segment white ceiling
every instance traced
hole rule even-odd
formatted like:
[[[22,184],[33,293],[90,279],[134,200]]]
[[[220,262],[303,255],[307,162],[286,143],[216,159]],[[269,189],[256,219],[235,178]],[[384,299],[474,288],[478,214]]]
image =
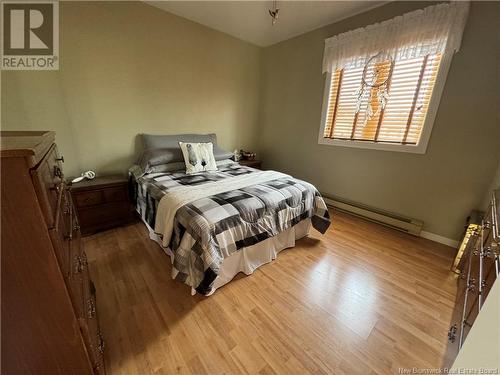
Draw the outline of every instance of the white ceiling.
[[[371,1],[278,1],[279,18],[276,24],[272,26],[268,9],[272,8],[273,1],[145,1],[149,4],[177,15],[260,46],[268,46],[340,20],[384,4],[388,1],[369,0]]]

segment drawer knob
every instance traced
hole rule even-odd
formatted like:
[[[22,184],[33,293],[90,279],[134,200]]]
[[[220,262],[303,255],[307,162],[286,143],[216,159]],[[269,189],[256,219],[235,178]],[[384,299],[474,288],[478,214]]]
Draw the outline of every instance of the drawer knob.
[[[448,340],[450,343],[454,343],[456,338],[456,334],[457,328],[456,324],[453,324],[450,328],[448,332]]]
[[[61,157],[60,158],[56,158],[55,160],[63,163],[65,162],[64,158],[65,157],[61,155]]]
[[[88,318],[91,319],[95,318],[96,310],[95,303],[93,299],[94,298],[90,298],[87,303],[88,303],[87,312]]]
[[[77,274],[83,271],[85,266],[87,265],[87,262],[86,257],[82,257],[77,255],[76,257],[75,255],[74,266],[74,270],[75,274]]]
[[[490,257],[492,254],[491,247],[488,246],[484,248],[481,255],[482,255],[483,258]]]
[[[51,192],[52,191],[55,191],[56,193],[60,193],[59,192],[61,188],[60,184],[55,183],[54,186],[50,187]]]
[[[467,288],[468,291],[473,292],[475,291],[475,280],[474,278],[470,278]]]
[[[57,177],[62,178],[62,171],[58,166],[54,166],[53,171],[54,176]]]
[[[98,340],[99,344],[98,344],[97,348],[100,354],[103,354],[105,350],[105,342],[101,333],[98,333]]]
[[[77,274],[81,272],[82,270],[81,261],[79,256],[75,256],[74,265],[74,273]]]

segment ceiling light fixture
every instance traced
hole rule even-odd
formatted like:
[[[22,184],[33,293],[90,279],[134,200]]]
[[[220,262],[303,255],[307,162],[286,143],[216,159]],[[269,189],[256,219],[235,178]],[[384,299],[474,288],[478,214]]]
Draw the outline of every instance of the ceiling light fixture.
[[[279,8],[277,8],[277,2],[278,1],[274,0],[273,3],[272,9],[269,9],[269,15],[271,16],[272,20],[272,25],[274,26],[278,19]]]

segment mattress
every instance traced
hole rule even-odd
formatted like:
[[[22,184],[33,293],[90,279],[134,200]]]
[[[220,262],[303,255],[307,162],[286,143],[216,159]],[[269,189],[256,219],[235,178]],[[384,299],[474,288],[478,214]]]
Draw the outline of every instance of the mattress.
[[[242,256],[249,253],[248,249],[265,241],[271,246],[272,241],[267,241],[287,232],[288,239],[301,221],[311,223],[319,232],[324,232],[330,224],[330,217],[325,203],[316,188],[307,182],[282,174],[261,171],[235,163],[220,168],[212,172],[201,172],[188,175],[181,171],[140,175],[131,167],[131,192],[136,208],[142,219],[154,233],[157,241],[172,255],[172,277],[188,285],[199,293],[207,295],[213,292],[218,280],[222,280],[221,274],[225,260],[238,253]],[[162,231],[165,211],[165,202],[169,202],[174,196],[184,197],[188,195],[197,197],[176,207],[172,216],[171,231],[167,233]],[[263,259],[275,256],[266,254]],[[282,246],[277,246],[276,251],[280,251]]]

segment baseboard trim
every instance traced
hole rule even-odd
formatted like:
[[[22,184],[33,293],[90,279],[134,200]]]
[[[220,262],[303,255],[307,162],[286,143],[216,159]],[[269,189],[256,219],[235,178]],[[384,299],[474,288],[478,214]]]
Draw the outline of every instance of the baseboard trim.
[[[437,234],[425,231],[421,231],[420,236],[420,237],[424,238],[449,246],[456,248],[458,246],[459,242],[459,241],[444,237],[444,236],[437,235]]]
[[[330,196],[322,194],[326,204],[331,207],[337,210],[349,213],[350,214],[391,228],[397,230],[417,236],[419,235],[424,224],[422,221],[386,211],[359,203],[347,200],[343,198]]]

